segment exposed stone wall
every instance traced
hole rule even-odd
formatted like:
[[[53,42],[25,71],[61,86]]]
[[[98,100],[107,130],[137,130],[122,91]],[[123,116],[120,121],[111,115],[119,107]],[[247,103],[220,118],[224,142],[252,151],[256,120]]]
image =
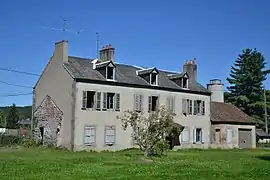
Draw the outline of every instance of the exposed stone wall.
[[[55,145],[60,145],[58,141],[62,140],[60,134],[63,114],[62,112],[54,102],[51,98],[50,96],[46,96],[42,103],[41,104],[37,109],[34,114],[34,120],[35,120],[33,136],[36,140],[43,141],[41,142],[45,145],[52,145],[57,146]]]

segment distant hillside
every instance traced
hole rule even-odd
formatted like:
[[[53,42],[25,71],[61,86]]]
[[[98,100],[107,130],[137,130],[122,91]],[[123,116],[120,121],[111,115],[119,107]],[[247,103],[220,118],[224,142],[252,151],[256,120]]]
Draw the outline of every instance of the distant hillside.
[[[31,118],[32,110],[32,106],[25,106],[23,107],[17,107],[17,109],[19,113],[20,119],[27,118]],[[0,107],[0,111],[1,110],[3,111],[5,116],[7,116],[7,115],[9,111],[10,107]]]

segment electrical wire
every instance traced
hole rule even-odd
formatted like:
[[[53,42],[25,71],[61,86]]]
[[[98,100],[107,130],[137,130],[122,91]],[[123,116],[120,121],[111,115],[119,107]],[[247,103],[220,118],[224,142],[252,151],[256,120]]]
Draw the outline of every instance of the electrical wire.
[[[19,93],[15,94],[0,94],[0,97],[7,97],[18,96],[31,95],[33,94],[31,93]]]
[[[23,74],[35,76],[41,76],[39,74],[33,73],[22,71],[15,70],[6,68],[0,68],[0,70],[5,71],[13,72]]]
[[[21,85],[10,83],[4,81],[0,81],[0,83],[13,86],[27,88],[32,88],[30,89],[34,88],[30,86]]]

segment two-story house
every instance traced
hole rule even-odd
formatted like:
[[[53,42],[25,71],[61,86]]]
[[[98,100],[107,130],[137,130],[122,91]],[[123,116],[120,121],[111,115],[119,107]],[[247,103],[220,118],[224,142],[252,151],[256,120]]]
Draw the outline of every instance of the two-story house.
[[[209,147],[211,140],[211,136],[212,128],[210,118],[211,92],[197,82],[197,63],[193,60],[186,62],[183,66],[182,72],[173,72],[160,69],[155,67],[149,68],[144,68],[132,65],[120,64],[115,61],[115,50],[111,45],[101,48],[99,59],[91,59],[69,56],[67,41],[62,41],[55,44],[55,49],[54,53],[35,86],[33,96],[33,126],[35,130],[35,137],[41,138],[44,144],[53,144],[65,147],[74,151],[83,150],[117,150],[134,147],[136,146],[131,137],[133,131],[130,127],[124,132],[121,121],[116,118],[126,110],[133,110],[147,112],[155,111],[162,105],[173,110],[176,114],[175,123],[186,127],[177,139],[182,143],[176,143],[176,148],[200,147],[199,148]]]

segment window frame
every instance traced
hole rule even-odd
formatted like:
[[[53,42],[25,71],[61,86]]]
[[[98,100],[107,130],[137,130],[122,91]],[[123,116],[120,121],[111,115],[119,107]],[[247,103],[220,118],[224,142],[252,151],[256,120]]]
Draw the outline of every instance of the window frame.
[[[96,141],[97,141],[96,137],[97,131],[97,126],[95,125],[90,124],[86,124],[85,126],[84,124],[84,135],[83,142],[84,146],[96,146]],[[90,144],[86,143],[86,130],[88,129],[94,129],[95,131],[94,138],[94,142],[92,143],[88,143]]]
[[[112,146],[116,144],[116,126],[114,125],[105,125],[104,128],[104,145],[107,146]],[[114,137],[114,141],[111,143],[106,141],[106,139],[108,135],[106,134],[107,130],[114,130],[114,135],[110,135],[108,136],[113,136]],[[111,129],[108,129],[109,128]]]
[[[115,66],[110,63],[107,67],[106,65],[106,79],[112,81],[116,80],[115,79]],[[112,73],[112,79],[110,78],[108,78],[108,74],[109,68],[112,68],[113,73],[112,71],[113,75]]]

